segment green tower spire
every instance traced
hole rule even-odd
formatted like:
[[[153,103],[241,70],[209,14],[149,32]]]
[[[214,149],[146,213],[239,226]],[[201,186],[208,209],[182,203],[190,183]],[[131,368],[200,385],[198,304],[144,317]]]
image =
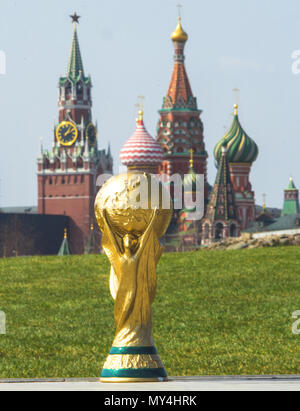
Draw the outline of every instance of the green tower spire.
[[[67,75],[67,77],[74,81],[75,81],[82,75],[84,78],[84,71],[80,48],[78,39],[76,22],[74,22],[74,31],[72,45],[71,52],[68,64]]]
[[[288,190],[297,190],[297,189],[294,182],[292,177],[290,177],[289,186],[288,185]]]
[[[64,234],[64,238],[59,251],[58,254],[58,256],[62,256],[71,255],[71,254],[68,242],[67,229],[65,229]]]
[[[220,159],[219,166],[214,188],[212,194],[209,205],[207,215],[212,221],[217,220],[222,220],[226,222],[233,219],[236,220],[238,219],[236,206],[235,201],[234,192],[231,180],[228,162],[228,155],[227,146],[225,143],[222,148],[222,155]]]
[[[289,185],[287,189],[285,190],[284,195],[284,204],[282,212],[282,216],[299,214],[300,212],[299,197],[299,191],[296,187],[292,177],[290,177]]]
[[[71,17],[74,24],[74,30],[71,50],[67,68],[66,77],[61,77],[59,82],[60,86],[65,86],[68,81],[70,81],[74,84],[76,84],[80,81],[83,81],[87,85],[91,85],[91,80],[90,76],[86,77],[85,78],[83,63],[79,44],[77,30],[77,24],[79,24],[79,20],[80,16],[75,13]]]
[[[89,235],[85,249],[85,254],[95,254],[99,253],[99,248],[97,243],[97,239],[95,234],[94,225],[92,224],[90,228],[90,235]]]
[[[219,166],[214,187],[212,191],[204,220],[202,221],[203,239],[203,243],[206,244],[212,241],[218,241],[230,237],[238,237],[240,232],[240,224],[237,207],[235,201],[234,188],[230,177],[230,173],[228,161],[228,152],[226,142],[222,147],[222,154],[219,162]]]

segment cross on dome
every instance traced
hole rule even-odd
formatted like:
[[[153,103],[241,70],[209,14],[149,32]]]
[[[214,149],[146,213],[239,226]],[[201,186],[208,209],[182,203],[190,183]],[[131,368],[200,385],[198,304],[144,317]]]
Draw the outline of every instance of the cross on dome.
[[[239,94],[240,90],[238,88],[234,88],[233,91],[235,95],[235,102],[234,107],[235,111],[234,114],[237,115],[238,113],[239,98]]]

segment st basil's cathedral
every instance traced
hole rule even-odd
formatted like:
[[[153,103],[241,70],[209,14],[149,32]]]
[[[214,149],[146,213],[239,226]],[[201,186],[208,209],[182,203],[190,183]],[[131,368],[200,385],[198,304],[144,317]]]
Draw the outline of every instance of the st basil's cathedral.
[[[165,176],[171,181],[174,174],[181,175],[184,186],[192,187],[192,195],[197,188],[197,181],[200,175],[204,176],[204,193],[205,213],[201,221],[189,221],[189,214],[192,210],[187,203],[181,209],[176,211],[165,240],[168,250],[179,249],[178,244],[184,244],[196,247],[227,238],[240,236],[241,232],[253,229],[263,222],[270,224],[275,221],[267,212],[265,206],[258,216],[254,192],[251,182],[251,169],[259,154],[258,146],[240,124],[238,104],[234,105],[233,121],[229,129],[216,145],[213,153],[217,168],[215,183],[211,186],[208,182],[207,170],[208,154],[205,147],[204,126],[201,117],[202,111],[198,106],[197,99],[193,93],[185,65],[185,46],[189,36],[182,27],[181,16],[171,38],[174,49],[174,65],[169,86],[160,109],[156,137],[151,136],[147,130],[142,105],[139,112],[134,133],[124,144],[120,151],[121,163],[129,169]],[[100,252],[100,234],[95,227],[93,205],[97,193],[96,180],[100,174],[113,174],[113,161],[110,150],[98,149],[98,128],[92,117],[92,80],[85,73],[79,45],[77,27],[79,16],[75,13],[72,17],[74,24],[73,40],[66,75],[59,79],[59,105],[58,121],[54,129],[53,142],[51,150],[46,150],[41,146],[38,161],[38,214],[43,215],[63,215],[69,218],[68,230],[63,233],[62,254],[67,250],[75,254],[86,252]],[[299,210],[299,192],[292,183],[285,192],[285,210]],[[177,200],[170,183],[170,191],[175,204]]]
[[[153,172],[170,177],[176,173],[182,177],[183,185],[196,188],[197,175],[203,175],[205,183],[204,190],[204,197],[206,212],[203,221],[193,222],[188,220],[188,215],[191,210],[186,204],[183,209],[175,214],[167,236],[171,240],[170,245],[185,241],[189,244],[198,245],[220,240],[227,237],[240,235],[241,230],[247,229],[256,219],[255,195],[250,180],[250,174],[251,168],[258,155],[258,146],[247,134],[240,123],[238,115],[238,105],[234,105],[234,117],[232,125],[226,134],[215,147],[214,154],[218,170],[215,184],[213,188],[209,186],[207,178],[207,166],[208,154],[205,148],[204,135],[204,127],[201,117],[202,111],[198,108],[197,99],[193,94],[191,85],[186,71],[184,49],[189,36],[182,27],[181,16],[178,24],[171,36],[174,48],[174,67],[167,93],[163,100],[163,104],[159,112],[160,117],[157,128],[157,139],[152,138],[145,129],[141,130],[143,123],[138,121],[138,126],[137,130],[124,146],[121,152],[121,162],[131,170],[136,169],[143,171]],[[158,165],[158,143],[161,148],[162,154],[162,160]],[[173,202],[177,201],[170,187]],[[146,139],[148,144],[141,146]],[[140,161],[142,155],[144,161]]]

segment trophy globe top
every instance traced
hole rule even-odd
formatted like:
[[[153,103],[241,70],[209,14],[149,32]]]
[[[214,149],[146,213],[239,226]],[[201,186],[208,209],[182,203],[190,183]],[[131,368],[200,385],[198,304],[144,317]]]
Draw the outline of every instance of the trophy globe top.
[[[157,237],[160,238],[164,235],[170,223],[172,215],[172,202],[169,192],[155,176],[146,173],[142,174],[135,172],[129,172],[114,176],[107,181],[98,193],[95,203],[95,210],[96,216],[100,229],[103,230],[102,211],[105,210],[110,225],[113,231],[121,237],[130,234],[136,237],[140,237],[146,230],[150,222],[154,209],[158,209],[155,217],[154,228]]]

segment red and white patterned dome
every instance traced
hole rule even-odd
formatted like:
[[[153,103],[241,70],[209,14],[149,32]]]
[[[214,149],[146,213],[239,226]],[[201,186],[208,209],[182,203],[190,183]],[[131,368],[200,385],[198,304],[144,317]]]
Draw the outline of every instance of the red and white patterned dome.
[[[141,115],[137,123],[137,128],[133,135],[129,139],[125,144],[122,149],[120,155],[121,160],[122,164],[128,167],[144,166],[147,165],[152,166],[156,166],[160,164],[163,160],[164,154],[163,150],[160,145],[147,131],[144,125],[143,120]]]

